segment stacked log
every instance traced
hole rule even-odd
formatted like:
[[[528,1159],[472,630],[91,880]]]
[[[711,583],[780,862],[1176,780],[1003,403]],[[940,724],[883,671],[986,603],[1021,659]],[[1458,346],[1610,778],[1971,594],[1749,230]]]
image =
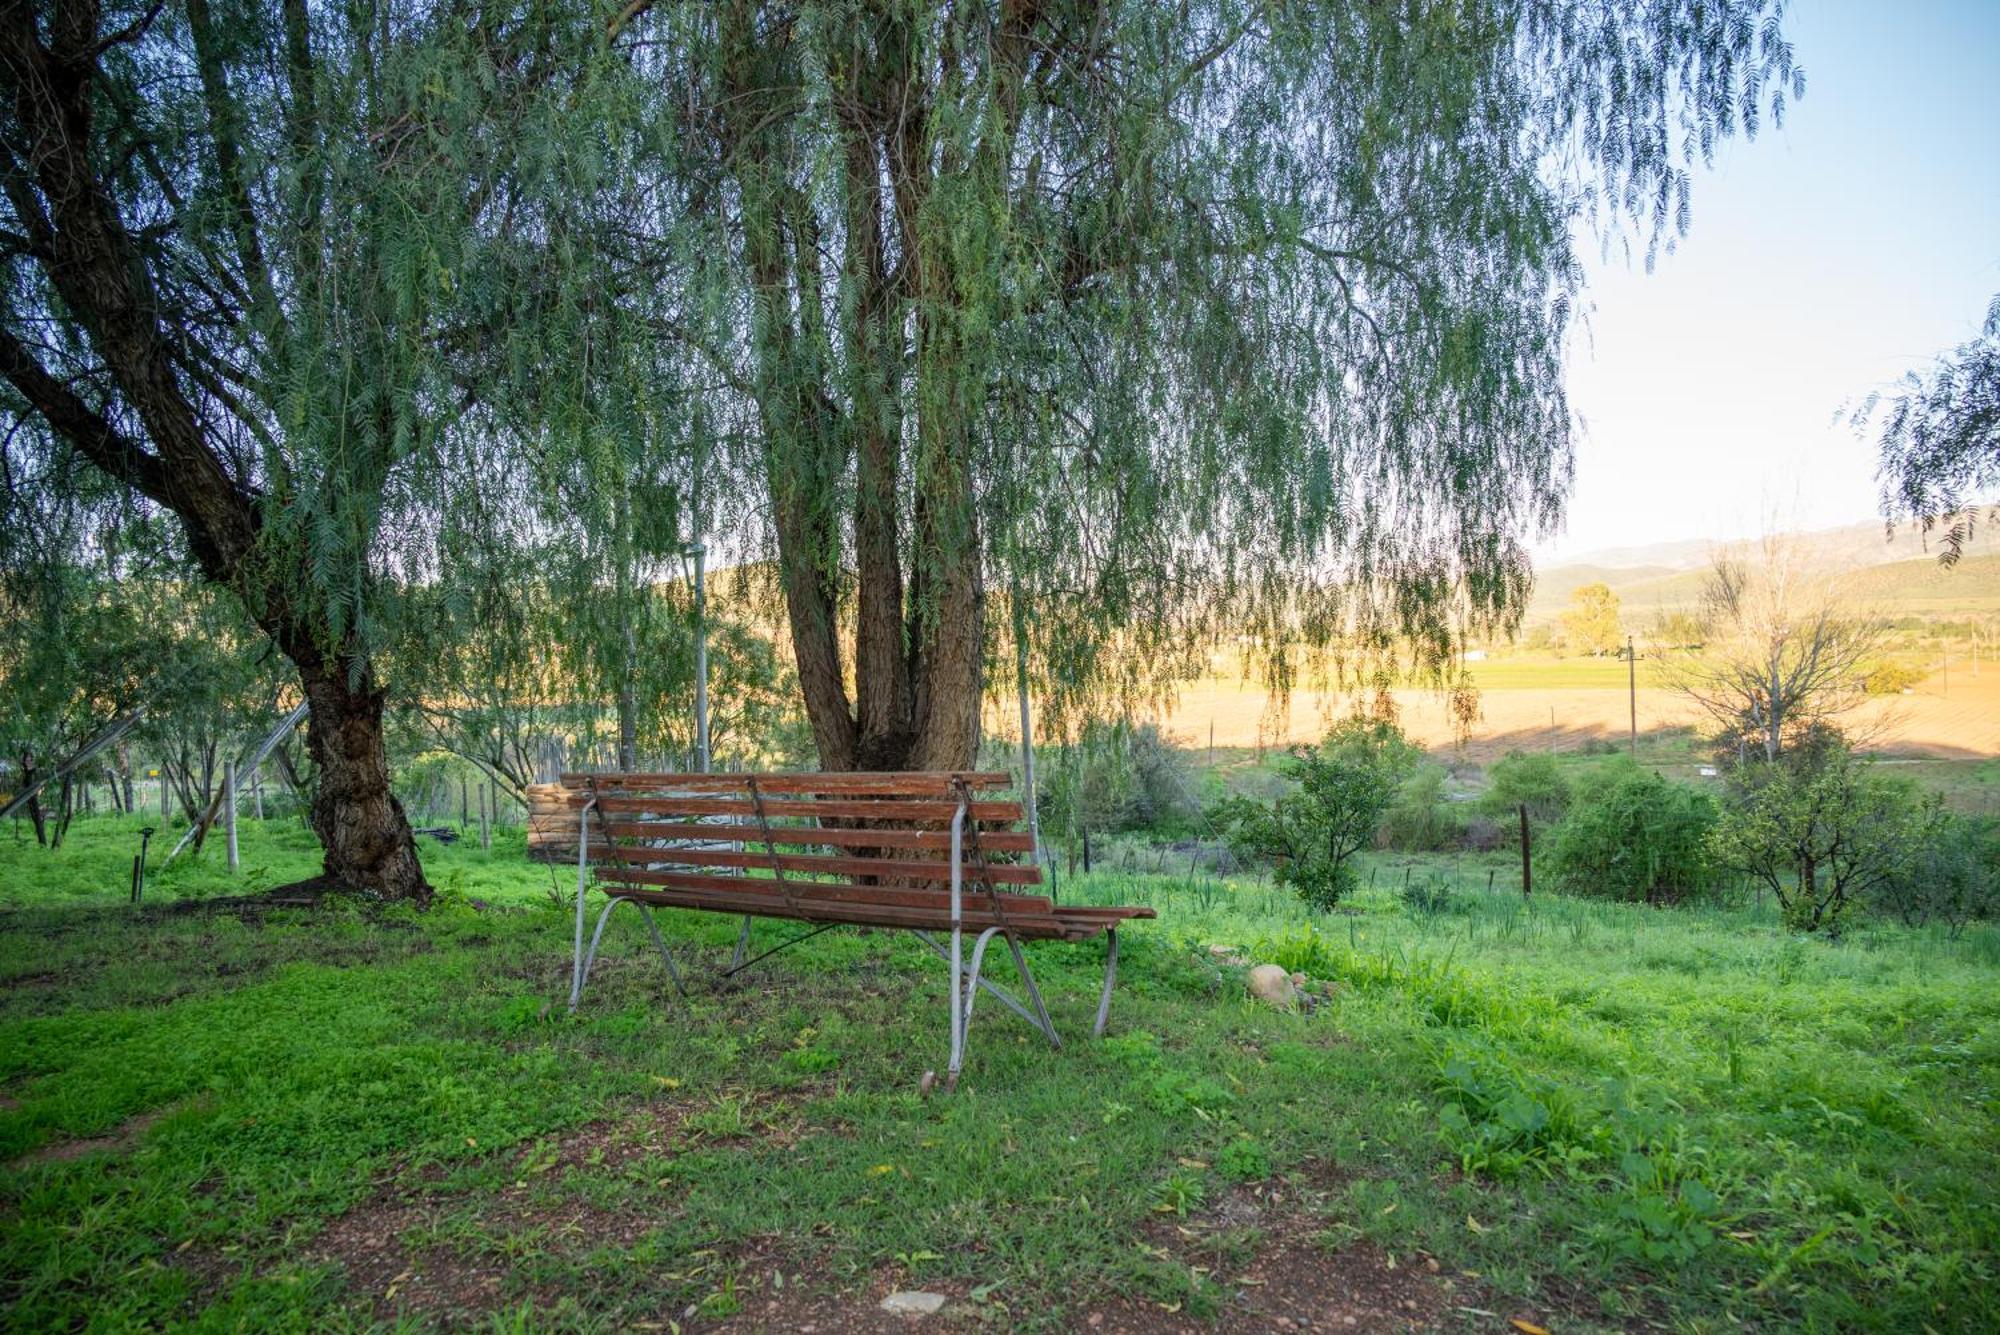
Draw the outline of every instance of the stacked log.
[[[559,783],[527,784],[523,790],[527,805],[527,855],[531,860],[552,862],[573,861],[577,852],[577,811],[571,804],[571,791]]]

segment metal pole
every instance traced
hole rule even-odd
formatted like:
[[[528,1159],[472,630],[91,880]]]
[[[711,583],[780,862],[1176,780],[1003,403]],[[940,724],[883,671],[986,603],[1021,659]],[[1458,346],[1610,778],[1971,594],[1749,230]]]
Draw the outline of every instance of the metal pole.
[[[489,818],[486,787],[482,785],[477,790],[480,796],[479,813],[480,835],[482,849],[491,849]]]
[[[957,1074],[962,1061],[964,1030],[962,1022],[962,997],[960,984],[962,968],[962,832],[966,816],[966,803],[962,798],[953,814],[950,826],[950,902],[952,929],[950,952],[950,995],[949,1018],[951,1030],[947,1089],[955,1088]]]
[[[161,822],[164,827],[170,816],[170,800],[166,764],[163,759],[158,770],[159,784],[159,802]]]
[[[225,762],[225,804],[224,811],[227,840],[227,857],[229,872],[236,873],[240,866],[237,826],[236,773],[234,758],[227,758]]]
[[[1043,862],[1037,807],[1025,618],[1017,585],[1013,598],[1017,669],[1017,691],[1019,702],[1025,802],[1031,839],[1032,859],[1037,866]]]
[[[694,599],[696,627],[696,723],[699,772],[710,772],[711,761],[708,705],[708,673],[705,610],[705,544],[695,543],[687,549],[693,560]]]
[[[155,831],[155,827],[147,826],[141,828],[142,844],[139,855],[135,858],[131,902],[136,905],[142,901],[144,887],[147,851],[151,836]]]

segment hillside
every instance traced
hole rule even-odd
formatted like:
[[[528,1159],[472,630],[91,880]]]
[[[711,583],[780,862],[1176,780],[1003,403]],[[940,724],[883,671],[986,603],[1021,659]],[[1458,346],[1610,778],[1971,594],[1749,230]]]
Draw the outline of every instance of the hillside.
[[[1901,529],[1893,542],[1884,542],[1880,526],[1859,525],[1800,536],[1825,569],[1847,571],[1852,594],[1888,617],[1956,618],[2000,613],[2000,536],[1990,524],[1981,527],[1963,559],[1954,567],[1940,566],[1933,551],[1927,555],[1913,532]],[[1603,551],[1540,570],[1525,620],[1529,627],[1554,622],[1568,605],[1575,590],[1585,584],[1603,582],[1619,597],[1628,629],[1648,625],[1658,615],[1692,607],[1699,595],[1703,571],[1722,544],[1701,539],[1683,542]]]

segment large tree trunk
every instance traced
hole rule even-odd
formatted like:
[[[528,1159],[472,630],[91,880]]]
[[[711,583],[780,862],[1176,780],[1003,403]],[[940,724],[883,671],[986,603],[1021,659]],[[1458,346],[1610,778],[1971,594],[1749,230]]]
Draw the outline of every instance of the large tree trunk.
[[[360,689],[351,689],[343,672],[301,672],[310,709],[307,746],[319,772],[309,817],[323,847],[325,874],[345,885],[385,897],[412,899],[420,905],[429,903],[432,891],[423,875],[410,826],[401,803],[392,792],[383,731],[384,694],[365,675]]]

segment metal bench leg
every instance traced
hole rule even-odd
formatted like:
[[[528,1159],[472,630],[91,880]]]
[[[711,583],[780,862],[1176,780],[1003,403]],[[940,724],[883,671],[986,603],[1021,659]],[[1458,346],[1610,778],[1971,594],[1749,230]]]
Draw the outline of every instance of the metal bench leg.
[[[1040,1023],[1033,1012],[1009,991],[988,979],[981,977],[977,983],[978,987],[1027,1022],[1040,1028]],[[942,959],[948,961],[952,958],[948,949],[929,933],[920,931],[912,934]]]
[[[1116,927],[1107,930],[1107,948],[1106,967],[1100,1002],[1093,1030],[1093,1037],[1102,1037],[1105,1031],[1115,982],[1118,946]]]
[[[743,919],[730,967],[726,974],[733,974],[743,967],[744,959],[751,931],[752,919],[751,915],[746,914]]]
[[[990,927],[981,932],[975,943],[962,988],[955,973],[952,986],[954,1031],[947,1077],[947,1090],[955,1089],[962,1065],[984,954],[992,938],[1002,930],[997,927]],[[955,931],[954,952],[956,956],[959,942]]]
[[[589,810],[595,804],[594,799],[586,805],[579,818],[578,869],[572,976],[572,985],[569,1001],[569,1010],[573,1013],[579,1005],[585,979],[584,940],[585,902],[588,872],[587,854]]]
[[[635,901],[635,905],[641,913],[651,936],[652,940],[662,957],[674,986],[683,999],[687,998],[686,990],[676,966],[659,930],[655,919],[648,906]]]
[[[647,906],[621,897],[613,896],[599,917],[587,949],[582,956],[579,974],[573,990],[571,1009],[575,1009],[592,970],[608,920],[621,904],[631,902],[640,911],[646,922],[654,943],[660,952],[673,982],[682,996],[686,995],[678,970]]]
[[[1034,1015],[1029,1019],[1045,1034],[1053,1049],[1060,1050],[1061,1043],[1034,981],[1023,952],[1017,940],[1009,933],[1007,940],[1015,964],[1034,1009]]]

